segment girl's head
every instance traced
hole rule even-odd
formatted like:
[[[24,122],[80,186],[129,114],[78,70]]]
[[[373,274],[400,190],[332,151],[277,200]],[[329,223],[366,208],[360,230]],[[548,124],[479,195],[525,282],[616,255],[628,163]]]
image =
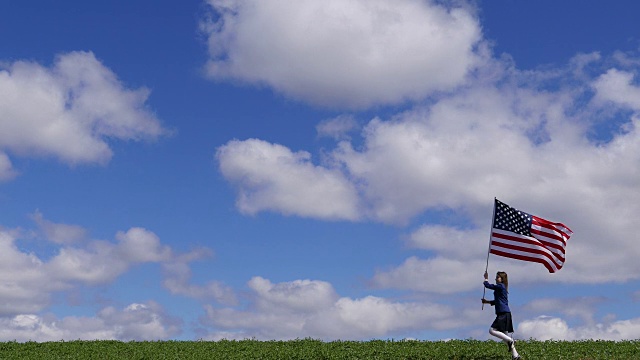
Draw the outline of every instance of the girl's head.
[[[499,271],[496,275],[496,282],[499,282],[503,284],[508,291],[508,276],[506,272]]]

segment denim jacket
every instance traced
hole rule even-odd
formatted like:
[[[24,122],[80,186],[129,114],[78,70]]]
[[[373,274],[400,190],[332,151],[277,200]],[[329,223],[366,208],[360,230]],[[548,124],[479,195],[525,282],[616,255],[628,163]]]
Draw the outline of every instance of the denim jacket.
[[[484,285],[486,288],[494,290],[494,300],[490,301],[490,305],[495,306],[495,313],[498,314],[503,313],[510,312],[510,309],[508,305],[508,292],[505,287],[502,283],[492,284],[491,285],[488,281],[484,281]]]

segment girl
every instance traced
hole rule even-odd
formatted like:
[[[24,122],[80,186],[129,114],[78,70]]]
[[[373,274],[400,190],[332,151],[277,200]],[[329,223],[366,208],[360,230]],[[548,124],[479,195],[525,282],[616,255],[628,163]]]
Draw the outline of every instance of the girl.
[[[496,285],[488,283],[488,274],[485,270],[484,277],[484,285],[486,288],[494,290],[494,300],[489,301],[483,298],[481,299],[483,304],[489,304],[495,307],[496,318],[489,329],[489,333],[493,336],[498,337],[506,343],[512,355],[513,360],[517,360],[521,359],[515,347],[515,340],[507,335],[507,333],[514,333],[511,315],[511,312],[508,305],[508,277],[506,272],[496,272]]]

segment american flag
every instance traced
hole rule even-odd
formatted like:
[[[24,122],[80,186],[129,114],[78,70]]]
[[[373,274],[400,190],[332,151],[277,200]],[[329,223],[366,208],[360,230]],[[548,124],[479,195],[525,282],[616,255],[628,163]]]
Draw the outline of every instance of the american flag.
[[[553,222],[518,210],[495,199],[494,216],[490,241],[490,253],[501,256],[526,261],[542,263],[551,274],[561,269],[565,260],[565,249],[567,241],[573,233],[568,227],[561,223]]]

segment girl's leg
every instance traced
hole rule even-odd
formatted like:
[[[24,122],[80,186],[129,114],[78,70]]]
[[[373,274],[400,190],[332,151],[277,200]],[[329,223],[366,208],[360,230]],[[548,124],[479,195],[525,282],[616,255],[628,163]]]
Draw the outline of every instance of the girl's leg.
[[[497,330],[493,328],[490,328],[489,332],[491,335],[499,338],[508,344],[508,343],[513,341],[513,339],[504,333]]]
[[[512,355],[514,359],[519,357],[519,355],[515,347],[514,340],[506,334],[497,330],[493,328],[490,328],[489,333],[494,336],[499,338],[502,340],[508,345],[511,343],[510,348]]]

